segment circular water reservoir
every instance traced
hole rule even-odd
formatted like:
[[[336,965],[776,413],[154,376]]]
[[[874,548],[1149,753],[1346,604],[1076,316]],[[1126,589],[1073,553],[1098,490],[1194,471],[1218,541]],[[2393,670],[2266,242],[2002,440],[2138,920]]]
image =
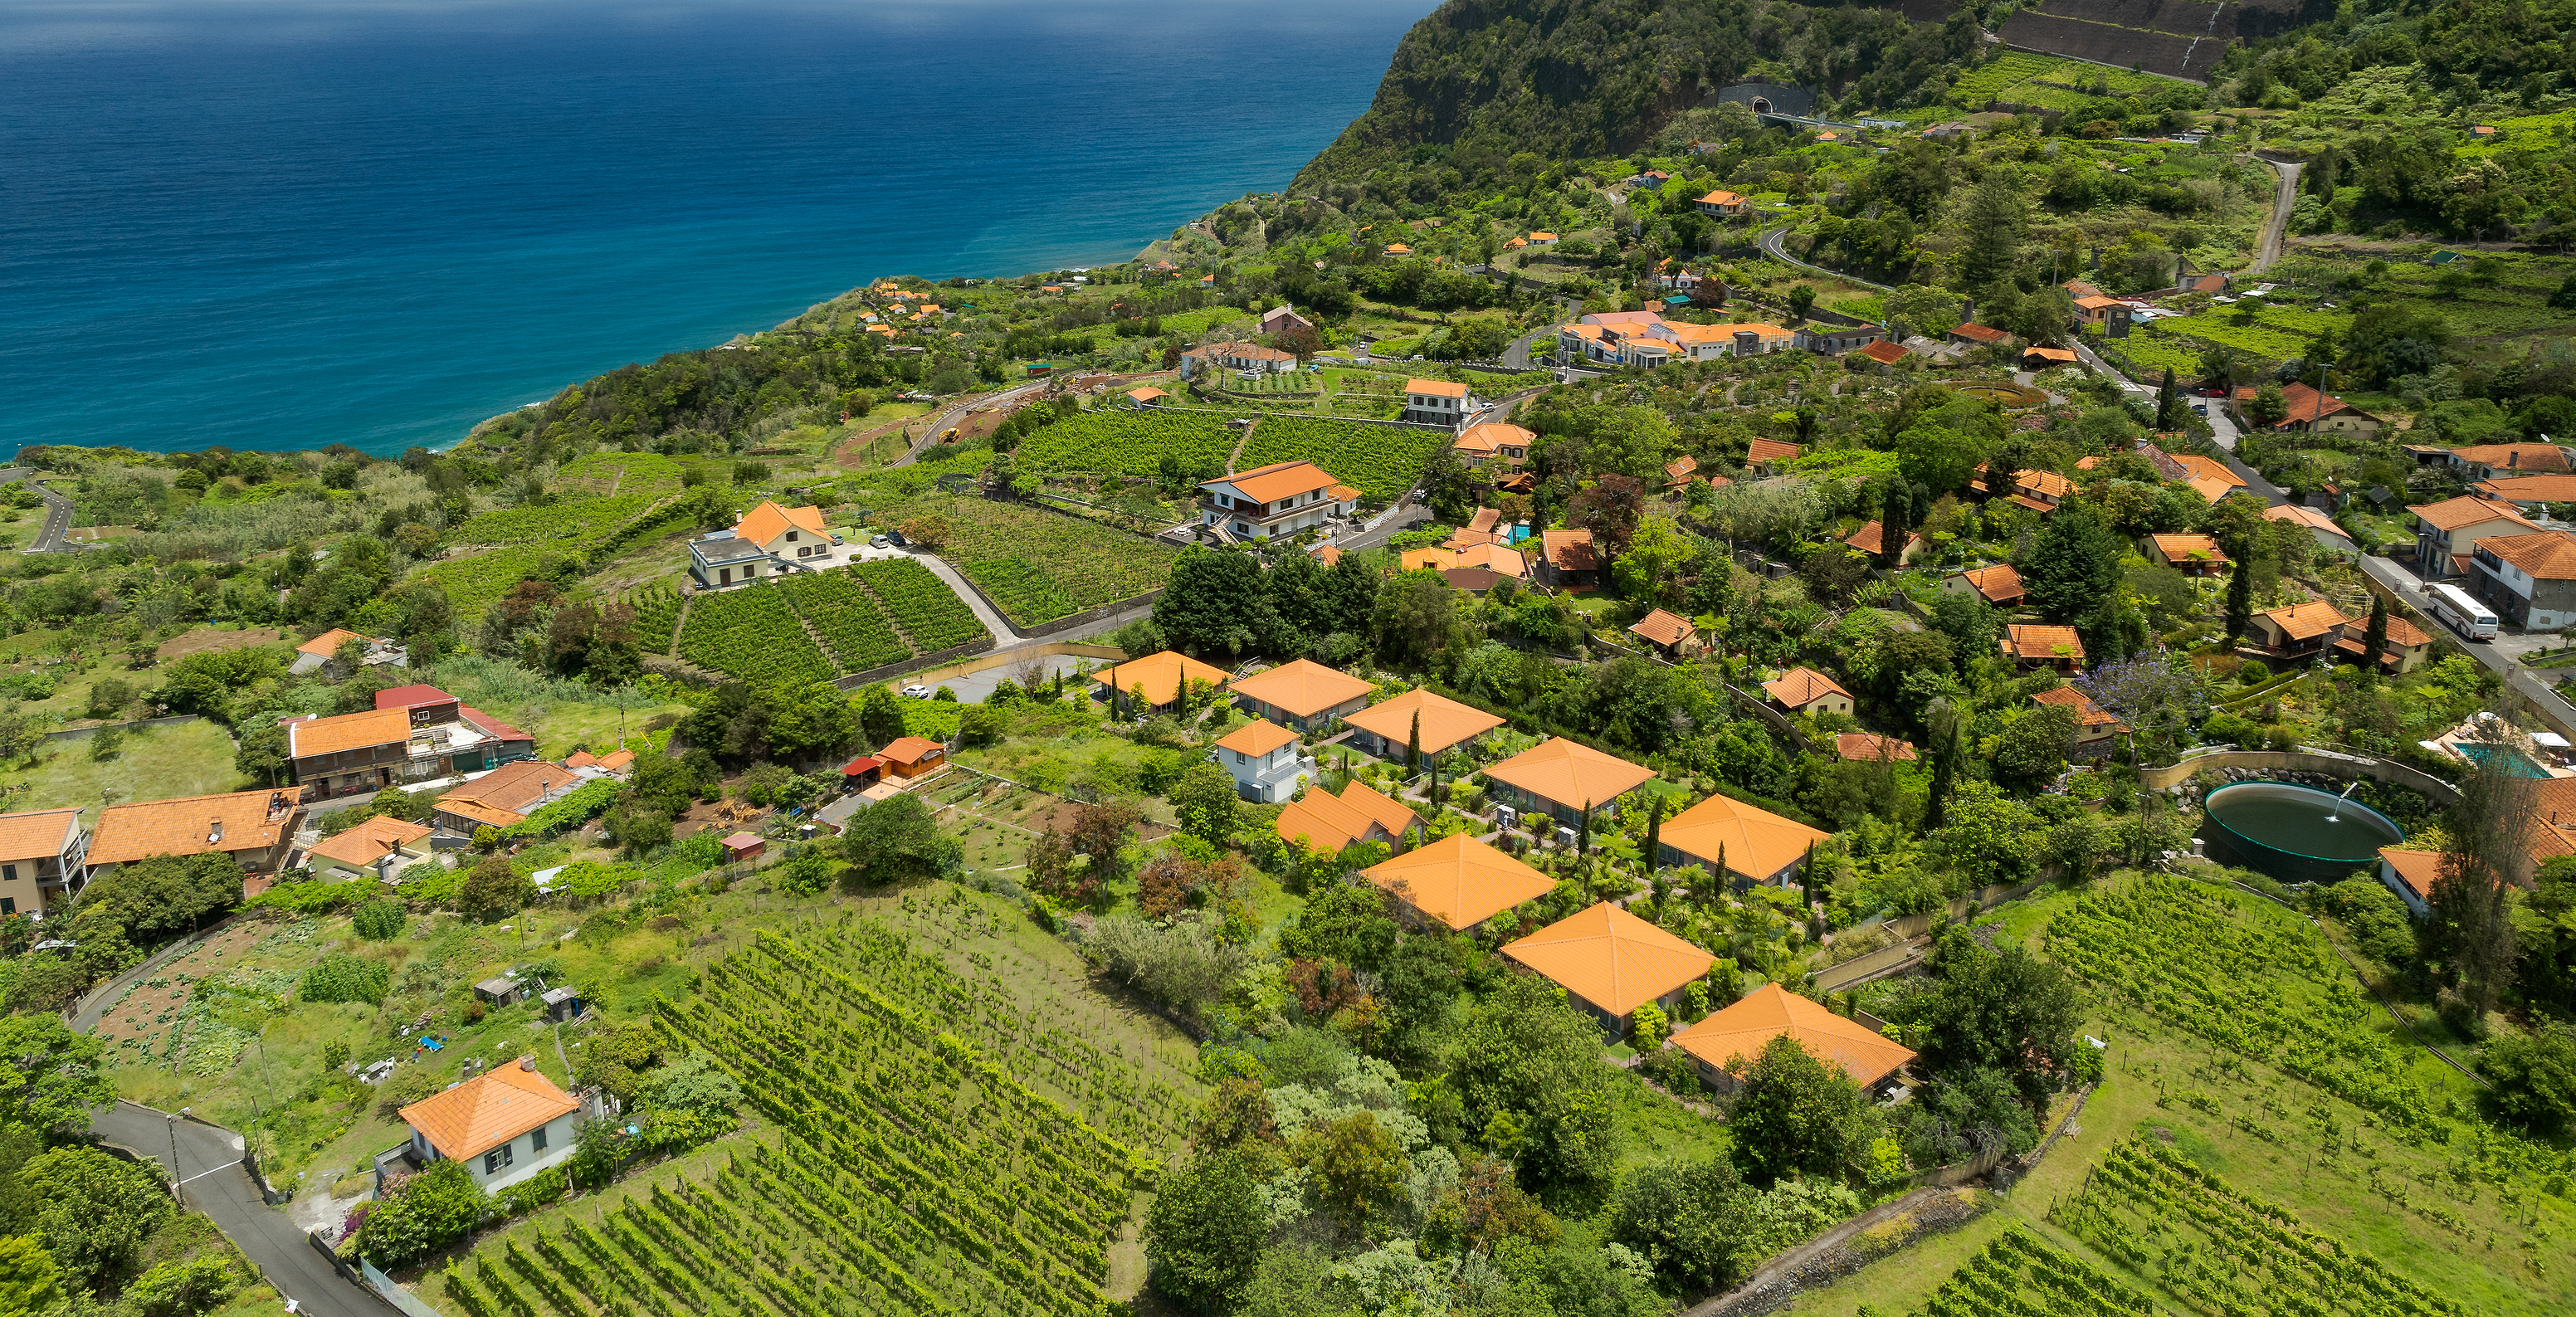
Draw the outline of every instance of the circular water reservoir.
[[[2213,858],[2289,881],[2338,881],[2362,865],[2376,863],[2378,849],[2404,840],[2403,830],[2382,814],[2336,793],[2284,783],[2254,782],[2231,785],[2209,793],[2205,802],[2209,822],[2203,833]]]

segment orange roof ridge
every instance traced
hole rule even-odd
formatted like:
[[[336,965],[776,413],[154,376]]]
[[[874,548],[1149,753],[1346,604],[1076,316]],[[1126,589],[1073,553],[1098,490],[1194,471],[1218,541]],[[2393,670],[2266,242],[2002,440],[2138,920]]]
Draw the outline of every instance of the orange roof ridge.
[[[1234,694],[1281,709],[1295,717],[1305,718],[1369,694],[1376,688],[1368,681],[1302,658],[1234,680],[1231,689]]]
[[[1418,910],[1459,932],[1555,889],[1555,879],[1482,841],[1455,833],[1363,871],[1372,883],[1401,897]]]
[[[1814,843],[1828,838],[1828,833],[1721,794],[1713,795],[1659,825],[1660,843],[1704,864],[1717,864],[1722,851],[1729,872],[1757,880],[1765,879],[1802,860]]]
[[[1837,1067],[1862,1087],[1873,1086],[1912,1060],[1916,1053],[1810,1000],[1793,995],[1772,982],[1677,1034],[1673,1042],[1694,1058],[1724,1069],[1732,1059],[1753,1060],[1772,1038],[1789,1036],[1817,1059]]]
[[[1437,754],[1503,725],[1506,719],[1418,687],[1346,717],[1346,723],[1390,741],[1410,742],[1416,712],[1420,713],[1421,747],[1425,753]]]
[[[1216,745],[1248,757],[1258,757],[1298,740],[1297,734],[1265,719],[1256,718],[1216,741]]]
[[[1604,805],[1655,777],[1653,771],[1559,736],[1521,754],[1484,769],[1489,777],[1559,805],[1578,808]]]
[[[484,1073],[400,1110],[401,1118],[424,1136],[441,1156],[460,1161],[483,1153],[579,1108],[578,1102],[537,1071],[510,1063]]]
[[[1608,902],[1604,901],[1506,945],[1503,954],[1535,970],[1602,1011],[1622,1018],[1642,1004],[1658,999],[1704,974],[1715,961],[1714,955]]]

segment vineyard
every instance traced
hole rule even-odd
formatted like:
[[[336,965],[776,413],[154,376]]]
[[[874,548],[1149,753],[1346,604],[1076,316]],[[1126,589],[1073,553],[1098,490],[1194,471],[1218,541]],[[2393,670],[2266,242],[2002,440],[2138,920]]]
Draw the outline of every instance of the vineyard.
[[[640,589],[625,600],[634,611],[634,631],[639,649],[646,653],[667,655],[673,646],[683,601],[675,589],[668,587]]]
[[[2015,1226],[1955,1270],[1919,1311],[1926,1317],[2122,1317],[2154,1311],[2142,1296],[2080,1259],[2050,1246],[2023,1229]]]
[[[695,597],[679,639],[679,654],[690,662],[761,685],[802,685],[832,679],[836,669],[808,635],[783,591],[766,583]]]
[[[842,571],[792,575],[780,579],[777,585],[789,603],[819,632],[843,672],[856,672],[909,658],[911,653],[860,581]]]
[[[762,1128],[717,1148],[676,1180],[633,1186],[510,1229],[429,1285],[468,1317],[677,1317],[709,1311],[780,1317],[851,1317],[928,1311],[993,1317],[1102,1311],[1109,1252],[1136,1189],[1150,1185],[1153,1152],[1175,1145],[1195,1095],[1143,1075],[1177,1074],[1092,1045],[1103,1034],[1013,995],[1033,978],[980,902],[955,893],[905,896],[900,916],[805,923],[788,936],[763,932],[755,945],[707,968],[696,997],[657,1003],[656,1024],[673,1050],[704,1050],[738,1078]],[[960,954],[974,969],[960,974],[940,952]]]
[[[453,543],[494,545],[570,541],[562,547],[575,552],[613,537],[644,514],[662,495],[650,491],[624,493],[611,497],[570,499],[485,512],[459,525],[447,536]]]
[[[2050,1220],[2142,1276],[2150,1277],[2198,1310],[2247,1317],[2325,1312],[2413,1317],[2452,1317],[2469,1309],[2410,1280],[2358,1251],[2304,1228],[2287,1209],[2245,1196],[2163,1144],[2133,1137],[2114,1147],[2086,1178],[2081,1192],[2054,1205]]]
[[[1259,420],[1240,460],[1245,469],[1301,458],[1310,460],[1338,479],[1356,485],[1369,503],[1391,503],[1411,486],[1431,453],[1453,438],[1446,430],[1356,423],[1314,417],[1274,415]]]
[[[680,489],[685,468],[674,460],[654,453],[601,450],[587,454],[560,467],[547,485],[552,489],[569,489],[596,496],[669,492]]]
[[[991,633],[950,586],[910,557],[856,562],[850,568],[884,607],[896,624],[920,652],[931,652],[968,644]]]
[[[454,613],[459,619],[480,618],[488,608],[536,570],[545,553],[559,549],[523,545],[501,548],[470,556],[440,560],[417,571],[415,578],[436,584],[447,593]]]
[[[948,525],[948,539],[934,549],[977,585],[1018,627],[1032,627],[1096,607],[1157,590],[1168,580],[1175,549],[1148,539],[1032,507],[938,494],[928,494],[878,513],[881,522],[900,526],[917,517],[937,516]],[[1072,422],[1062,422],[1040,433],[1051,433]]]
[[[1032,471],[1075,471],[1122,475],[1154,475],[1165,457],[1177,458],[1186,470],[1222,469],[1235,446],[1236,434],[1225,426],[1223,416],[1213,412],[1162,412],[1115,409],[1084,412],[1040,429],[1026,439],[1015,454],[1019,466]]]

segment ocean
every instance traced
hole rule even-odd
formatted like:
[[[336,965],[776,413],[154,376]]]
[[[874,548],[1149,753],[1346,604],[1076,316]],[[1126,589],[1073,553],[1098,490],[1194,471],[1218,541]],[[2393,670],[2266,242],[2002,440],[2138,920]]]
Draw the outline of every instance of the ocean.
[[[1225,200],[1279,187],[1366,107],[1397,40],[1433,0],[1323,0],[1283,7],[1128,0],[1069,6],[969,0],[628,5],[354,2],[62,4],[0,3],[0,453],[31,443],[302,450],[342,442],[379,455],[454,443],[472,424],[605,370],[761,329],[881,274],[1000,275],[1119,260]]]

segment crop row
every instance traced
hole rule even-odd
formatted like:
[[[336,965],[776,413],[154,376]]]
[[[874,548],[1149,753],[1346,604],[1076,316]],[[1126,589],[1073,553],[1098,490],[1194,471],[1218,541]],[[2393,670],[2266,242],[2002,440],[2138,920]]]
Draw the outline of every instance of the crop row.
[[[1172,412],[1108,409],[1091,411],[1058,421],[1029,436],[1015,454],[1018,465],[1033,471],[1076,471],[1126,475],[1154,475],[1165,457],[1177,458],[1185,469],[1196,470],[1213,464],[1221,468],[1234,448],[1235,435],[1215,412]]]
[[[864,587],[847,572],[835,570],[784,577],[778,583],[788,602],[819,632],[843,672],[855,672],[903,660],[912,654]]]
[[[642,589],[628,596],[626,602],[634,611],[634,632],[639,649],[646,653],[667,655],[671,651],[675,638],[683,601],[676,590],[666,587]]]
[[[954,589],[913,558],[898,558],[853,563],[850,570],[861,580],[919,652],[930,652],[967,644],[991,634]]]
[[[458,544],[512,544],[571,541],[574,548],[613,535],[642,515],[661,495],[650,490],[605,497],[568,499],[490,511],[470,519],[452,530],[448,538]]]
[[[946,522],[948,540],[937,550],[979,586],[1017,626],[1032,627],[1091,608],[1157,590],[1167,582],[1177,550],[1152,540],[1037,508],[941,494],[927,494],[879,513],[879,520],[896,526],[926,514]],[[1050,433],[1071,422],[1061,422],[1041,433]]]
[[[1247,468],[1303,458],[1311,461],[1331,475],[1358,488],[1366,499],[1374,503],[1390,503],[1412,485],[1432,452],[1451,441],[1452,435],[1438,429],[1369,424],[1309,416],[1271,415],[1257,422],[1240,463]]]
[[[2467,1309],[2397,1273],[2367,1254],[2307,1229],[2285,1208],[2246,1196],[2167,1146],[2134,1137],[2114,1147],[2089,1174],[2081,1191],[2053,1207],[2051,1220],[2141,1274],[2149,1274],[2202,1310],[2249,1316],[2330,1312],[2379,1317],[2456,1317]]]
[[[447,594],[454,614],[460,619],[476,619],[537,569],[542,558],[552,546],[514,545],[469,556],[441,560],[420,570],[415,577],[436,584]]]
[[[764,582],[742,588],[698,595],[691,604],[678,642],[681,656],[698,665],[763,685],[804,685],[833,678],[835,667],[809,636],[783,591]]]
[[[1919,1311],[1929,1317],[2122,1317],[2154,1310],[2144,1297],[2076,1257],[2051,1247],[2016,1225],[1958,1267]]]

